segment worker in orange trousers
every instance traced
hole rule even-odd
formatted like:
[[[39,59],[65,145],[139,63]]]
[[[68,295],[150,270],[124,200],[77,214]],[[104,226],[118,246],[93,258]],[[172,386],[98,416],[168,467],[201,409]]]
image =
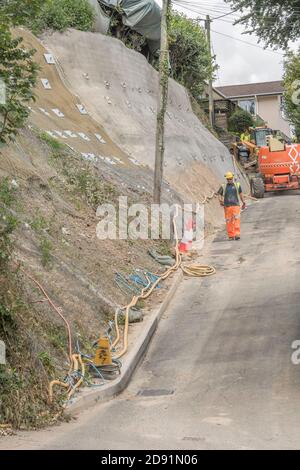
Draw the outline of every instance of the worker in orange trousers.
[[[223,184],[218,191],[220,203],[224,208],[226,224],[228,236],[230,240],[240,240],[241,229],[240,228],[240,222],[241,204],[244,210],[246,206],[242,189],[240,183],[234,181],[234,173],[228,172],[225,176],[227,183]]]

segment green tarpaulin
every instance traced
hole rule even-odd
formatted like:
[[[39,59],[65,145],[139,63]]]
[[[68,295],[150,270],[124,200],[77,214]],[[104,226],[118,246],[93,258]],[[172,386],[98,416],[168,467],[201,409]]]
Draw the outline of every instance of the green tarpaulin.
[[[147,38],[151,51],[154,52],[159,49],[160,43],[160,37],[161,9],[157,3],[153,0],[99,0],[99,3],[108,7],[118,10],[122,15],[123,23]]]

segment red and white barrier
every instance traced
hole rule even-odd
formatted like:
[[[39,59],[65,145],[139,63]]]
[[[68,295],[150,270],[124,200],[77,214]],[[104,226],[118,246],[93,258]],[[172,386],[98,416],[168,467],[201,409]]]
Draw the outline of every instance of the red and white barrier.
[[[191,216],[186,223],[185,225],[183,237],[179,245],[179,251],[182,253],[186,253],[190,251],[192,247],[193,237],[194,237],[193,224],[193,219]]]

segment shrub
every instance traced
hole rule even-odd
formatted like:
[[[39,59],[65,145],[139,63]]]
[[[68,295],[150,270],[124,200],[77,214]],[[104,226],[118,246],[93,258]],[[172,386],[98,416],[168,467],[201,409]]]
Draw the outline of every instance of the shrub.
[[[9,30],[6,25],[0,24],[0,85],[4,83],[5,91],[4,100],[0,102],[0,143],[5,143],[15,137],[19,128],[23,127],[29,114],[28,103],[34,99],[34,87],[37,77],[38,67],[32,60],[35,50],[26,50],[21,47],[22,38],[13,39]]]
[[[8,178],[2,178],[0,181],[0,275],[7,272],[7,266],[11,256],[12,244],[11,235],[16,228],[18,224],[18,220],[17,219],[10,210],[16,201],[15,189],[11,187]]]
[[[52,137],[45,132],[41,132],[40,135],[40,139],[48,145],[51,149],[52,157],[54,158],[58,158],[66,152],[66,145],[62,143],[57,139],[53,137]]]
[[[211,59],[206,36],[204,29],[200,26],[197,20],[190,19],[183,14],[172,11],[169,16],[169,38],[170,60],[173,78],[189,89],[194,98],[199,99],[203,93],[205,82],[212,77],[215,67]]]
[[[300,73],[300,49],[296,52],[290,52],[286,55],[284,63],[284,91],[285,89],[284,98],[284,110],[287,117],[295,127],[296,135],[299,142],[300,138],[300,79],[299,81]]]
[[[246,129],[253,126],[254,124],[254,120],[251,114],[248,112],[242,109],[237,109],[232,115],[229,119],[228,124],[229,131],[232,132],[240,134],[241,133]]]
[[[266,125],[266,121],[261,118],[261,117],[257,115],[254,119],[254,127],[262,127]]]
[[[169,43],[169,52],[171,72],[172,77],[188,89],[195,99],[199,99],[203,92],[206,83],[213,75],[216,66],[214,62],[214,58],[211,60],[205,32],[196,20],[187,17],[183,14],[170,10],[168,17]],[[143,53],[147,56],[149,55],[146,38],[123,24],[121,13],[114,9],[111,17],[110,30],[110,34],[121,40],[127,47]],[[151,60],[152,65],[158,69],[158,59],[155,55]]]
[[[70,27],[84,31],[89,31],[93,29],[93,27],[95,16],[95,12],[93,8],[87,0],[47,0],[38,16],[31,22],[28,23],[34,33],[39,33],[48,28],[50,29],[62,31]]]
[[[43,266],[46,267],[50,264],[51,259],[51,255],[52,245],[50,241],[44,237],[43,236],[40,242],[41,257],[42,255],[41,261]]]

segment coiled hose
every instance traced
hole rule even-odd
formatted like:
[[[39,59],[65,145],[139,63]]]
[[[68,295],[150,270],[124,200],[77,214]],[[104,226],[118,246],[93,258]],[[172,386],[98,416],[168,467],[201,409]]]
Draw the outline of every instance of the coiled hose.
[[[142,290],[140,294],[133,297],[130,303],[120,310],[125,310],[125,323],[123,337],[123,347],[114,357],[115,360],[121,357],[127,352],[128,346],[129,315],[130,309],[136,305],[139,300],[144,300],[149,297],[157,285],[163,280],[169,277],[169,275],[180,267],[181,267],[184,273],[193,277],[203,277],[210,276],[216,273],[215,267],[197,264],[193,265],[182,265],[181,255],[179,251],[178,234],[176,223],[176,219],[178,215],[178,207],[176,204],[176,210],[173,219],[174,236],[176,241],[175,252],[175,263],[169,268],[153,283],[149,280],[148,285]],[[116,337],[111,346],[112,352],[114,351],[121,338],[118,322],[119,310],[117,308],[115,315],[115,321]],[[204,202],[214,197],[215,193],[210,196],[205,198]]]

